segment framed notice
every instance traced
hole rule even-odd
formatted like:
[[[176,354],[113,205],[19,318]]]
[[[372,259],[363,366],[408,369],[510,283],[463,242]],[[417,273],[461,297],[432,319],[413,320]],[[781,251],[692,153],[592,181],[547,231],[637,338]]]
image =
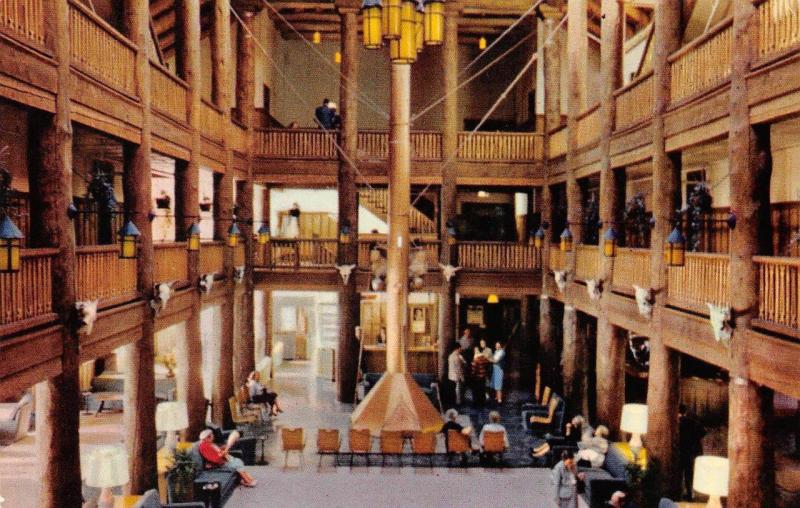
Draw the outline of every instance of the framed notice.
[[[482,305],[468,305],[467,307],[466,316],[467,324],[480,326],[481,328],[485,327],[484,320],[484,309]]]
[[[411,332],[415,334],[424,334],[428,332],[427,325],[427,309],[420,307],[414,307],[412,311]]]

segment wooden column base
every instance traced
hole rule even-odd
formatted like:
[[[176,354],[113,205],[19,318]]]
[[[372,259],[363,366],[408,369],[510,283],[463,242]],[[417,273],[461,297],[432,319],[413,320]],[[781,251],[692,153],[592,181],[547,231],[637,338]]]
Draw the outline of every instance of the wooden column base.
[[[648,415],[648,431],[645,437],[651,460],[657,462],[660,472],[662,495],[675,499],[680,493],[680,478],[678,449],[679,437],[676,431],[678,427],[678,410],[680,394],[680,357],[678,353],[666,347],[660,337],[650,337],[651,348],[647,397]]]
[[[597,393],[597,421],[607,426],[615,435],[619,427],[622,408],[625,401],[625,363],[626,339],[623,332],[611,324],[606,316],[601,314],[598,318],[597,323],[596,389]]]

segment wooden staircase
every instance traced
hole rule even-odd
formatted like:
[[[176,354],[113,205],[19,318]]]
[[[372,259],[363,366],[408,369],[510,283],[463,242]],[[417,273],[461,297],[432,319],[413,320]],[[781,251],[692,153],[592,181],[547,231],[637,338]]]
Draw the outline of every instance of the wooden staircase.
[[[359,192],[359,205],[370,211],[381,220],[388,223],[388,189],[382,189],[374,188],[372,189],[361,189]],[[414,206],[410,208],[410,232],[413,234],[437,234],[437,226],[436,221],[430,218]]]

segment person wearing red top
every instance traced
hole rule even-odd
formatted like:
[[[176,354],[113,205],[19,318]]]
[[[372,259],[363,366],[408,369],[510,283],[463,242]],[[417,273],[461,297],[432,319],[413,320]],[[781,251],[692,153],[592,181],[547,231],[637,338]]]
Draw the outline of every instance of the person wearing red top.
[[[228,454],[229,445],[219,447],[213,441],[213,433],[209,428],[200,433],[200,441],[198,447],[198,451],[206,463],[208,469],[223,467],[230,469],[236,470],[240,477],[243,485],[247,487],[255,487],[257,482],[251,475],[244,470],[244,464],[240,458],[233,457]]]

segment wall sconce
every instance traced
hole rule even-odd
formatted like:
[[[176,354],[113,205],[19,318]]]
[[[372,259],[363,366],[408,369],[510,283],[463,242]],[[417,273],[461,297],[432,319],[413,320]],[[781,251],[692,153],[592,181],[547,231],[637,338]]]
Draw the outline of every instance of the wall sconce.
[[[566,226],[560,236],[560,250],[563,252],[571,252],[573,245],[573,236],[568,226]]]
[[[187,231],[187,250],[191,252],[199,251],[200,247],[200,237],[201,233],[198,223],[193,223]]]
[[[679,267],[684,266],[685,262],[685,239],[677,225],[670,234],[667,239],[664,253],[665,261],[668,266]]]
[[[446,223],[446,227],[447,241],[448,245],[455,245],[457,242],[457,232],[454,224],[452,220],[448,220]]]
[[[261,245],[266,245],[270,240],[270,227],[266,224],[262,224],[258,231],[258,243]]]
[[[343,221],[340,231],[339,238],[339,242],[343,244],[351,244],[351,227],[348,221]]]
[[[544,226],[540,224],[540,226],[536,231],[533,236],[533,242],[535,248],[540,249],[543,247],[544,240],[546,235]]]
[[[239,243],[239,239],[241,232],[237,224],[234,219],[234,221],[228,230],[228,235],[227,242],[228,246],[232,248],[236,248]]]
[[[22,233],[7,214],[0,222],[0,273],[11,273],[19,271],[21,262],[20,256],[21,240],[24,238]]]
[[[611,258],[616,257],[616,251],[618,240],[618,236],[613,226],[609,226],[605,232],[603,238],[603,251],[605,256]]]
[[[135,224],[130,220],[128,220],[118,233],[118,237],[120,245],[120,259],[136,259],[138,252],[138,246],[141,234]]]

